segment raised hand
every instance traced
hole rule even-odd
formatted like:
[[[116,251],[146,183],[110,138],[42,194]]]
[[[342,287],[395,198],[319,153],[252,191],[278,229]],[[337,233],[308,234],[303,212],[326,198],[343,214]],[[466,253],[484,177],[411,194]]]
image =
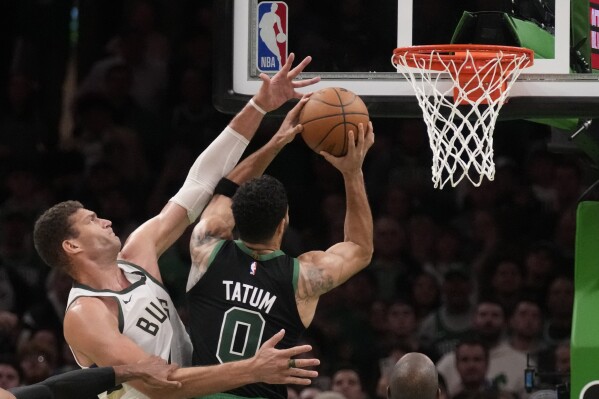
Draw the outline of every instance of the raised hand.
[[[272,78],[268,75],[264,73],[258,75],[263,82],[258,92],[254,97],[255,102],[263,109],[268,112],[276,109],[292,98],[301,98],[302,94],[295,89],[308,86],[320,81],[320,77],[316,77],[309,79],[296,81],[294,80],[304,69],[313,59],[309,56],[305,58],[293,69],[291,67],[295,58],[294,53],[290,53],[286,62],[280,70]]]
[[[322,151],[319,153],[329,162],[343,174],[354,173],[361,171],[362,164],[367,153],[374,143],[374,134],[372,122],[368,122],[368,131],[365,133],[363,124],[359,123],[358,136],[358,140],[354,139],[355,135],[351,129],[348,133],[348,149],[347,154],[341,157],[336,157],[326,152]]]
[[[309,99],[312,93],[309,93],[304,95],[300,101],[295,105],[293,109],[289,111],[278,130],[271,140],[272,140],[274,144],[281,148],[292,141],[298,133],[302,132],[302,128],[299,124],[299,116],[304,106]]]
[[[292,359],[294,356],[311,351],[312,347],[309,345],[303,345],[281,350],[274,348],[284,336],[285,331],[281,330],[263,344],[256,354],[252,359],[252,364],[251,369],[257,380],[271,384],[280,384],[309,385],[311,382],[311,378],[317,378],[318,372],[314,370],[307,370],[308,367],[318,366],[321,362],[317,359]]]

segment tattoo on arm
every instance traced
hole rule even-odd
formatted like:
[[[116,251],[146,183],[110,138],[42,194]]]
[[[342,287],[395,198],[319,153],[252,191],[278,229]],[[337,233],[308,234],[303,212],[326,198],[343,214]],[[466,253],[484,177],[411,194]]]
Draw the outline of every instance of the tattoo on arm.
[[[300,282],[299,287],[303,287],[296,292],[296,296],[298,300],[307,300],[316,296],[319,296],[333,289],[334,287],[334,282],[333,277],[328,274],[324,270],[317,267],[307,267],[300,275]]]
[[[191,238],[190,243],[191,248],[189,248],[193,251],[194,249],[209,245],[219,240],[221,238],[210,236],[209,233],[205,235],[196,234],[194,233]]]
[[[194,232],[192,235],[190,242],[190,251],[192,263],[192,268],[198,269],[194,276],[198,279],[201,278],[208,268],[208,259],[214,244],[221,239],[220,238],[207,235],[201,235]]]

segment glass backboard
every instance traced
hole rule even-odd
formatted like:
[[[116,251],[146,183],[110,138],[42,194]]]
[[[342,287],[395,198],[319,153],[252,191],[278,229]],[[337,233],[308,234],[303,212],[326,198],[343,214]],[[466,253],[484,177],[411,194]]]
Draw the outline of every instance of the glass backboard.
[[[599,25],[599,14],[592,11],[599,8],[587,0],[522,0],[512,1],[466,0],[458,2],[441,2],[430,0],[382,0],[378,1],[350,0],[341,2],[333,0],[288,0],[284,2],[248,0],[215,1],[217,33],[216,65],[215,104],[222,112],[234,112],[258,89],[260,82],[258,76],[261,72],[274,73],[289,52],[294,52],[299,59],[311,54],[313,61],[303,76],[322,76],[322,81],[314,89],[330,86],[344,87],[359,94],[368,105],[371,115],[377,117],[419,117],[421,113],[411,87],[392,66],[390,59],[395,47],[424,44],[468,43],[472,42],[523,46],[535,49],[535,65],[524,72],[513,87],[508,103],[501,110],[500,119],[511,119],[551,117],[569,117],[592,118],[599,115],[599,74],[592,73],[591,63],[599,45],[593,25]]]

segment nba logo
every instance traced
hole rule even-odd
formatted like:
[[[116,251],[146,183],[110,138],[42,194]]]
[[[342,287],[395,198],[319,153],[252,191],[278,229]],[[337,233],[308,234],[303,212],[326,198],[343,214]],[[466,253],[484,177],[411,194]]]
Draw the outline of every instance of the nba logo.
[[[288,52],[287,37],[288,39],[287,30],[288,8],[286,3],[279,1],[266,1],[258,4],[258,18],[257,69],[262,72],[279,71],[287,59]]]
[[[251,263],[250,268],[250,275],[254,275],[256,274],[257,266],[257,262],[255,261]]]

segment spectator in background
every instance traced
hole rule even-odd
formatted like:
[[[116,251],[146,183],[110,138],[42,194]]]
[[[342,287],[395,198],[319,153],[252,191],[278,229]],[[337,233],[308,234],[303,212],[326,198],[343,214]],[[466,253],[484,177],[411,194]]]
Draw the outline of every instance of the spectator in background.
[[[557,196],[556,189],[554,185],[555,179],[555,175],[556,157],[548,152],[545,148],[534,148],[527,157],[525,168],[525,173],[528,178],[530,186],[534,196],[542,205],[545,211],[552,211],[556,208]]]
[[[412,198],[407,190],[398,185],[389,185],[389,186],[383,195],[383,208],[381,213],[389,216],[401,223],[407,223],[415,208],[412,203]]]
[[[542,335],[543,339],[548,345],[553,346],[566,339],[570,338],[571,334],[574,296],[574,283],[572,277],[566,274],[562,274],[554,278],[549,285],[546,298],[546,316]]]
[[[437,239],[437,231],[438,227],[430,215],[423,213],[415,214],[410,218],[408,226],[408,238],[409,252],[413,261],[420,265],[424,265],[433,262],[435,255],[435,246]]]
[[[367,399],[367,395],[362,385],[361,377],[357,370],[351,367],[345,367],[339,369],[333,374],[331,384],[331,389],[335,392],[342,394],[347,399]]]
[[[0,353],[14,353],[16,348],[20,332],[19,317],[14,313],[0,309]]]
[[[388,301],[399,295],[406,295],[409,291],[409,285],[410,277],[419,271],[417,264],[408,257],[408,243],[405,229],[393,218],[386,216],[380,216],[374,220],[374,252],[373,259],[368,268],[376,277],[379,298]]]
[[[509,319],[509,341],[512,348],[525,354],[535,355],[546,347],[546,343],[541,340],[541,335],[543,324],[543,316],[541,308],[539,304],[529,299],[521,299],[515,306],[515,308]]]
[[[402,357],[411,352],[410,347],[404,344],[397,342],[398,343],[393,343],[388,351],[387,356],[379,359],[379,378],[377,382],[375,394],[379,398],[386,398],[391,376],[397,363]]]
[[[434,255],[432,259],[423,265],[423,269],[435,276],[439,282],[442,281],[444,273],[449,269],[457,265],[462,264],[465,260],[463,248],[465,244],[464,238],[462,237],[463,233],[458,229],[448,224],[439,225],[433,250]]]
[[[563,258],[568,262],[574,262],[574,255],[576,228],[576,210],[575,206],[570,208],[566,209],[557,215],[557,218],[555,228],[553,232],[553,241]]]
[[[44,329],[48,329],[54,333],[58,339],[62,342],[63,332],[62,324],[67,303],[68,295],[73,282],[72,278],[60,270],[56,269],[52,269],[46,277],[45,288],[43,292],[46,296],[33,304],[23,315],[22,320],[24,332],[28,337],[38,331]]]
[[[12,355],[4,354],[0,356],[0,388],[7,390],[13,388],[17,387],[21,385],[22,375],[22,371],[18,363]]]
[[[30,340],[23,343],[19,348],[17,354],[18,361],[23,373],[23,377],[22,381],[23,385],[31,385],[43,381],[54,374],[56,366],[57,355],[56,348],[45,342],[34,340]]]
[[[389,348],[407,348],[406,352],[420,352],[425,354],[432,359],[437,360],[438,356],[434,351],[429,348],[423,346],[421,341],[418,338],[416,317],[414,308],[411,303],[400,299],[392,302],[387,309],[387,332],[385,340],[386,344]]]
[[[488,263],[484,265],[480,278],[481,281],[478,288],[479,296],[494,297],[502,306],[507,314],[511,314],[522,295],[522,281],[523,281],[521,264],[518,258],[504,254],[504,255],[490,259]]]
[[[555,189],[556,196],[555,213],[560,214],[569,209],[575,209],[579,198],[582,192],[583,176],[581,168],[577,160],[563,157],[557,163],[555,167],[555,172],[553,184]]]
[[[475,308],[471,301],[473,290],[471,278],[464,265],[451,268],[445,273],[441,288],[442,296],[441,306],[422,321],[419,330],[419,337],[423,346],[428,347],[440,356],[452,351],[458,341],[471,327]]]
[[[539,387],[546,387],[550,389],[555,389],[556,385],[570,382],[570,339],[566,339],[553,346],[546,349],[539,354],[539,362],[538,366],[539,378]]]
[[[408,353],[398,360],[394,366],[390,374],[389,383],[386,392],[387,399],[440,399],[441,393],[439,386],[438,374],[432,361],[424,355],[420,353]]]
[[[219,132],[219,126],[222,126],[222,117],[216,111],[212,104],[211,85],[211,75],[209,70],[202,70],[189,66],[182,71],[176,84],[177,93],[170,123],[172,134],[169,140],[170,145],[181,145],[193,148],[204,148],[214,139]]]
[[[125,87],[129,87],[128,93],[140,108],[149,112],[159,112],[164,105],[166,99],[167,73],[165,61],[147,58],[147,43],[143,32],[136,28],[125,27],[118,36],[118,47],[116,53],[96,62],[89,73],[80,84],[79,93],[94,92],[107,93],[111,91],[111,82],[117,82],[116,77],[110,77],[111,73],[122,72],[127,74],[118,75],[120,80],[127,79]]]
[[[160,18],[162,15],[158,6],[158,2],[149,0],[134,0],[127,3],[124,8],[124,20],[123,25],[127,28],[139,32],[144,44],[145,54],[145,58],[156,62],[167,63],[170,57],[170,44],[168,39],[162,30]],[[110,41],[107,46],[109,52],[116,55],[121,52],[121,39],[118,35]]]
[[[114,166],[118,177],[126,184],[142,185],[147,181],[149,172],[145,152],[138,132],[117,122],[114,107],[105,96],[99,93],[89,93],[78,98],[75,105],[76,123],[72,142],[70,146],[85,155],[87,169],[101,162],[106,162]]]
[[[432,274],[423,270],[412,279],[410,286],[410,300],[414,307],[416,318],[418,325],[431,314],[438,309],[441,303],[441,294],[439,280]]]
[[[19,214],[27,218],[27,220],[33,220],[47,205],[51,199],[51,195],[48,191],[44,181],[41,179],[42,165],[39,159],[33,158],[25,158],[21,159],[11,159],[8,171],[4,176],[2,183],[2,189],[6,189],[6,195],[0,205],[0,215],[13,214]]]
[[[327,391],[329,390],[318,393],[314,397],[314,399],[347,399],[342,393],[335,391]]]
[[[315,386],[310,386],[303,388],[299,393],[299,399],[314,399],[319,393],[324,392],[319,387]]]
[[[47,147],[47,129],[44,124],[38,96],[38,83],[28,74],[22,71],[13,71],[8,77],[8,90],[5,103],[0,111],[0,165],[2,170],[0,177],[4,177],[4,173],[11,167],[10,160],[29,158],[42,153]]]
[[[31,241],[32,220],[22,211],[10,211],[0,215],[0,273],[8,278],[4,281],[0,281],[0,286],[7,295],[0,303],[4,302],[2,309],[13,311],[20,315],[29,306],[35,301],[41,298],[40,290],[43,286],[43,282],[47,270],[41,262],[33,249]]]
[[[513,349],[505,338],[506,324],[506,317],[501,304],[494,300],[484,299],[478,303],[474,317],[472,331],[488,349],[488,367],[486,376],[495,389],[508,391],[519,397],[524,398],[524,370],[527,366],[527,359],[525,355]],[[437,364],[438,371],[445,378],[450,396],[454,395],[459,391],[460,377],[455,367],[456,361],[456,352],[454,351],[442,357]]]
[[[492,389],[491,382],[486,378],[489,366],[489,353],[487,347],[481,340],[471,337],[469,338],[464,338],[457,343],[455,350],[455,368],[459,377],[459,386],[451,397],[454,398],[467,398],[471,395]]]
[[[471,269],[475,276],[480,276],[484,265],[488,262],[500,251],[499,249],[503,241],[502,233],[496,216],[494,212],[493,204],[490,204],[488,208],[480,209],[476,209],[466,215],[466,224],[465,228],[467,232],[469,247],[467,258],[471,260]],[[483,191],[487,188],[480,188]]]
[[[540,303],[545,303],[546,292],[551,282],[561,265],[560,257],[557,249],[553,243],[546,241],[539,241],[531,244],[526,250],[524,257],[524,284],[523,291]]]

